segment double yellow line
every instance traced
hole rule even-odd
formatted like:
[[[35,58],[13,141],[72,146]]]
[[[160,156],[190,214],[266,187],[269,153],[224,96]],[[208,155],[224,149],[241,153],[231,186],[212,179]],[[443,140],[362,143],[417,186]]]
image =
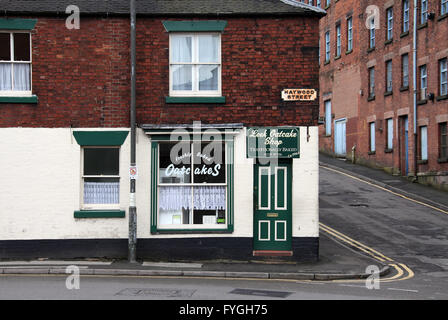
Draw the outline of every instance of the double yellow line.
[[[329,235],[350,246],[357,249],[376,260],[383,264],[387,264],[395,269],[397,273],[391,277],[385,278],[380,278],[380,281],[383,282],[400,281],[409,279],[414,277],[414,273],[409,267],[402,263],[398,263],[376,250],[360,242],[355,240],[340,232],[320,222],[320,229],[325,232]],[[348,280],[350,282],[355,282],[364,281],[366,280]],[[338,280],[334,280],[334,282],[347,282],[347,280]]]

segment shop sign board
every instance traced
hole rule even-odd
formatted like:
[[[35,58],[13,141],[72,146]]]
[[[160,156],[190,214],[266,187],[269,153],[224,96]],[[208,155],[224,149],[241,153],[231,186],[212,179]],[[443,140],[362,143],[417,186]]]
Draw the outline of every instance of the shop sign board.
[[[247,129],[247,133],[246,137],[247,141],[247,158],[300,158],[300,129],[297,127],[252,127]]]

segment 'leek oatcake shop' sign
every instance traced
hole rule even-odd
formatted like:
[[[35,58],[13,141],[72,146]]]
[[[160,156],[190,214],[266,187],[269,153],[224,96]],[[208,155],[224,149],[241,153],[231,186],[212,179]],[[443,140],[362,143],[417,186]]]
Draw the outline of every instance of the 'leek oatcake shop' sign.
[[[300,132],[299,128],[267,127],[254,127],[252,128],[248,128],[247,133],[247,158],[300,158]]]

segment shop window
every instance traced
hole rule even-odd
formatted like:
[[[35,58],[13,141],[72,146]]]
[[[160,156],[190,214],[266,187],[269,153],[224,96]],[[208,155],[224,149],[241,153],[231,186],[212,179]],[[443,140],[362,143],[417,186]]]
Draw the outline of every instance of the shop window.
[[[31,38],[30,33],[16,32],[0,32],[0,96],[18,96],[31,95]]]
[[[220,33],[202,33],[198,34],[170,33],[170,96],[221,96],[221,37]]]
[[[387,133],[386,137],[387,137],[386,145],[386,149],[390,151],[393,149],[393,143],[394,131],[393,124],[393,120],[392,118],[386,120],[386,127]]]
[[[153,194],[157,204],[157,230],[176,229],[227,229],[229,217],[228,199],[229,185],[230,185],[228,167],[228,147],[226,142],[218,141],[211,142],[157,142],[158,155],[157,168],[157,192]]]
[[[327,100],[326,102],[325,100],[325,132],[326,136],[330,136],[332,132],[332,115],[331,104],[331,100]]]
[[[421,161],[427,161],[428,159],[428,138],[427,134],[428,130],[427,131],[427,126],[421,126],[420,129],[420,157]]]
[[[82,147],[83,159],[82,178],[83,182],[82,187],[82,209],[86,210],[97,209],[118,209],[119,205],[119,190],[120,186],[119,163],[119,155],[120,151],[119,147]]]

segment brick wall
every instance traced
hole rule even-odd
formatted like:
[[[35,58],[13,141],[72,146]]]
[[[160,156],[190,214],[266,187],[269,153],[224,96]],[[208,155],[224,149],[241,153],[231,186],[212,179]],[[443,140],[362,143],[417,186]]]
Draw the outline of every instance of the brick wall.
[[[318,113],[318,103],[282,102],[281,91],[286,88],[318,88],[318,43],[318,18],[288,17],[279,19],[267,18],[229,18],[227,27],[222,36],[222,91],[227,103],[216,105],[174,105],[165,103],[165,97],[169,95],[168,35],[162,24],[163,19],[138,18],[137,30],[137,123],[190,123],[194,120],[210,123],[242,122],[248,125],[317,125]],[[33,79],[33,93],[39,97],[38,105],[0,104],[0,127],[129,127],[130,78],[129,47],[129,20],[118,18],[81,18],[81,30],[69,30],[65,28],[65,20],[60,18],[39,17],[36,27],[32,33]]]

